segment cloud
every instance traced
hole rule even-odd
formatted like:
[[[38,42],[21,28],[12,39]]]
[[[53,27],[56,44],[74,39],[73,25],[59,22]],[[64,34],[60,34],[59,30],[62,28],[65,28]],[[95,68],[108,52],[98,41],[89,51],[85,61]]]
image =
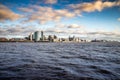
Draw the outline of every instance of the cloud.
[[[120,40],[120,38],[117,37],[120,37],[120,31],[102,31],[104,30],[93,31],[93,32],[88,30],[88,29],[85,28],[87,27],[81,27],[80,25],[76,24],[65,25],[65,24],[60,24],[56,26],[55,24],[55,27],[50,28],[46,30],[45,29],[45,33],[50,32],[48,33],[56,34],[60,36],[61,33],[63,37],[63,34],[65,36],[76,35],[74,36],[83,37],[83,36],[86,37],[88,39],[96,39],[94,38],[99,39],[108,39],[108,38],[112,40],[112,39],[116,39]],[[62,27],[60,26],[62,25]]]
[[[82,27],[76,24],[72,24],[67,27],[68,28],[80,28]]]
[[[116,40],[120,41],[120,37],[119,39],[120,35],[120,33],[117,33],[112,31],[110,32],[87,32],[87,36],[90,37],[92,38],[90,39],[96,38],[97,39],[101,39],[112,40]]]
[[[55,27],[49,28],[45,31],[47,32],[57,33],[70,34],[79,34],[84,32],[84,27],[79,26],[81,25],[75,24],[66,25],[64,24],[58,24],[54,26]]]
[[[80,14],[82,12],[90,12],[97,11],[101,11],[105,8],[107,8],[115,6],[120,6],[120,0],[119,1],[115,1],[113,2],[107,1],[103,2],[102,0],[97,0],[97,1],[90,3],[85,3],[75,4],[71,4],[67,7],[75,11],[75,13]]]
[[[5,35],[16,35],[20,36],[18,35],[24,36],[28,36],[29,33],[30,35],[30,33],[35,31],[39,29],[37,29],[31,26],[27,26],[25,27],[24,25],[24,27],[21,25],[17,25],[14,27],[8,26],[7,28],[1,27],[0,30],[0,36]]]
[[[112,32],[89,32],[86,34],[93,35],[103,35],[107,36],[116,35],[116,33]],[[118,35],[118,34],[117,33],[117,35]]]
[[[0,5],[0,21],[9,20],[16,20],[20,18],[21,16],[22,18],[22,16],[13,12],[5,6],[1,4]]]
[[[23,15],[24,13],[27,14],[23,17],[23,16],[12,11],[8,8],[5,6],[0,4],[0,18],[1,22],[3,20],[16,20],[22,17],[28,19],[27,21],[26,19],[26,22],[35,21],[40,22],[38,23],[43,24],[49,21],[56,21],[54,22],[61,20],[63,18],[71,18],[76,16],[81,15],[81,12],[86,12],[101,11],[105,8],[116,6],[120,6],[120,1],[113,1],[115,2],[105,1],[104,2],[101,0],[97,0],[97,1],[90,3],[85,3],[75,4],[71,4],[67,7],[69,8],[59,9],[53,9],[52,7],[48,7],[35,5],[31,5],[27,7],[24,7],[18,8],[18,10],[24,12]],[[45,3],[52,4],[57,3],[57,0],[44,0],[43,2]],[[74,11],[71,11],[72,10]]]
[[[62,18],[64,17],[65,18],[71,18],[75,16],[75,14],[71,12],[66,9],[58,10],[56,10],[50,7],[44,7],[36,5],[32,5],[34,6],[30,6],[27,8],[19,8],[19,10],[27,12],[29,14],[25,17],[28,18],[28,22],[31,21],[37,21],[42,24],[43,24],[49,21],[58,21]]]
[[[45,4],[53,4],[57,3],[57,0],[45,0]]]
[[[120,21],[120,18],[118,18],[118,21]]]
[[[34,10],[30,8],[19,8],[17,9],[23,12],[33,12]]]
[[[44,32],[49,32],[52,33],[50,32],[55,33],[65,33],[67,32],[63,30],[58,28],[54,29],[50,28],[52,29],[48,29]]]
[[[65,28],[67,26],[64,24],[60,23],[56,23],[55,28]]]
[[[96,0],[98,1],[87,3],[73,4],[67,5],[69,6],[63,9],[55,9],[51,7],[48,7],[36,5],[31,5],[27,7],[18,8],[20,9],[18,10],[25,12],[25,14],[28,14],[24,17],[28,19],[28,20],[24,21],[27,22],[36,21],[40,23],[41,24],[45,24],[47,22],[52,21],[57,22],[61,20],[63,18],[73,18],[73,17],[81,15],[82,12],[90,12],[97,11],[101,11],[105,8],[107,8],[115,6],[120,6],[120,1],[113,1],[115,2],[105,1],[104,2],[101,0]],[[54,1],[54,3],[58,0],[45,0],[47,4],[49,2],[53,3]],[[70,26],[68,27],[73,27],[71,26]]]
[[[0,33],[2,36],[3,32],[4,34],[6,30],[4,28],[0,28]]]

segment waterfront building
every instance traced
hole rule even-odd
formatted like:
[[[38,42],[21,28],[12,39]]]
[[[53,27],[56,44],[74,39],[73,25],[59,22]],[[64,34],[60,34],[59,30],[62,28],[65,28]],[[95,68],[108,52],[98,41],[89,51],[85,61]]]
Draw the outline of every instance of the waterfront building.
[[[1,36],[0,41],[8,41],[8,39],[4,37],[2,37]]]
[[[34,40],[33,39],[33,34],[31,32],[29,36],[30,41]]]
[[[42,30],[41,33],[41,41],[44,41],[44,35]]]
[[[40,33],[41,32],[37,31],[35,32],[34,33],[34,40],[36,41],[40,41]]]
[[[25,38],[12,38],[10,39],[8,40],[10,41],[25,41]]]

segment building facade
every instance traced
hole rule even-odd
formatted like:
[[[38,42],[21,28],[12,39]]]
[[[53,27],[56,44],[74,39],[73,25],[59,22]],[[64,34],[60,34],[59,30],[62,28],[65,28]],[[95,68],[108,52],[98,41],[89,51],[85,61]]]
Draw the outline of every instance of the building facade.
[[[44,35],[42,30],[41,33],[41,41],[44,41]]]
[[[41,32],[37,31],[35,32],[34,33],[34,40],[36,41],[40,41],[40,33]]]

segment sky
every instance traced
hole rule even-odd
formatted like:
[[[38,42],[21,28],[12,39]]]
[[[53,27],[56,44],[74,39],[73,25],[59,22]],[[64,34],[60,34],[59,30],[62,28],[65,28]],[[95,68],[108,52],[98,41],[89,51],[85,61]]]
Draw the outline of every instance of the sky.
[[[65,37],[74,36],[86,39],[96,39],[115,40],[120,41],[120,0],[0,0],[0,37],[5,37],[9,38],[16,37],[24,37],[28,36],[31,32],[40,31],[44,31],[45,35],[56,35],[59,37]]]

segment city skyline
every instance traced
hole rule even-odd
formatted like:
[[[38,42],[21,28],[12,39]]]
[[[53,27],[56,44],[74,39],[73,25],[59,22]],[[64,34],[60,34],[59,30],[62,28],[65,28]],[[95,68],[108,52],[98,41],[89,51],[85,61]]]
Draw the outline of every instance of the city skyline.
[[[74,36],[70,36],[66,38],[61,37],[63,38],[61,38],[55,35],[50,35],[46,36],[43,31],[36,31],[32,33],[30,33],[27,37],[21,38],[14,38],[16,37],[10,38],[8,39],[4,37],[0,37],[0,42],[58,42],[56,43],[61,42],[59,43],[63,42],[67,43],[66,42],[70,43],[74,43],[89,42],[117,42],[119,41],[114,41],[102,39],[101,40],[99,39],[87,40],[89,39],[83,39],[79,37]]]
[[[9,0],[3,1],[5,0],[0,0],[0,37],[8,37],[6,38],[14,37],[23,37],[27,36],[32,32],[39,31],[37,30],[44,31],[45,33],[45,35],[54,34],[60,37],[67,37],[70,35],[80,37],[82,37],[86,39],[102,39],[115,40],[120,41],[120,0],[75,0],[76,1],[70,0],[27,0],[23,1],[19,0]]]

